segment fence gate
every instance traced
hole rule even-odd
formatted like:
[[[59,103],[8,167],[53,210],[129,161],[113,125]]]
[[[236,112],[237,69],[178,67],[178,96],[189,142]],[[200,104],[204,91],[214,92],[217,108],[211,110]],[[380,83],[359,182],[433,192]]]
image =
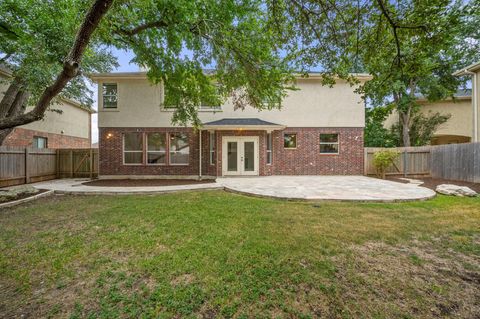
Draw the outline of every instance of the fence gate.
[[[57,149],[57,178],[88,178],[97,177],[98,173],[98,149]]]

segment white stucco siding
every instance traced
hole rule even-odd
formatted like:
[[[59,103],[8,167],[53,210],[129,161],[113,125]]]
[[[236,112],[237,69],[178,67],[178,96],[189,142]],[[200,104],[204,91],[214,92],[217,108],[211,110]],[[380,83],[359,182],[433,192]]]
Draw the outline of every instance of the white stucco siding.
[[[61,110],[62,114],[56,113],[58,112],[47,111],[43,120],[30,123],[19,127],[34,130],[49,133],[60,134],[77,137],[86,138],[90,138],[90,113],[87,111],[64,100],[60,100],[60,102],[52,104],[51,109]],[[2,98],[8,88],[8,84],[4,82],[0,82],[0,99]],[[8,79],[6,75],[1,75],[3,80]],[[29,106],[26,111],[28,112],[34,106]]]
[[[426,115],[438,112],[443,115],[451,114],[451,116],[449,120],[441,125],[435,132],[434,136],[450,135],[454,135],[471,137],[473,124],[471,99],[459,99],[455,101],[451,100],[438,101],[430,103],[426,102],[421,102],[421,112]],[[398,114],[394,111],[387,119],[384,124],[385,127],[389,128],[394,124],[398,123]]]
[[[44,119],[21,126],[20,127],[22,128],[40,131],[44,132],[84,138],[89,138],[90,134],[90,113],[66,102],[62,101],[61,103],[52,105],[50,109],[61,110],[61,114],[57,112],[47,110],[45,114]]]
[[[360,95],[354,93],[355,88],[344,82],[339,82],[332,88],[322,86],[320,80],[308,79],[299,79],[298,84],[299,90],[290,92],[288,97],[284,100],[282,110],[259,111],[249,106],[243,110],[235,110],[230,100],[226,101],[219,112],[211,112],[199,111],[199,117],[204,123],[225,118],[259,118],[263,120],[292,127],[364,127],[364,105]],[[152,86],[147,80],[137,79],[107,79],[99,82],[98,98],[99,102],[99,127],[168,127],[173,126],[171,122],[172,111],[163,110],[160,105],[162,100],[162,86]],[[117,109],[103,109],[101,92],[102,82],[109,83],[117,83],[118,91],[118,104]]]

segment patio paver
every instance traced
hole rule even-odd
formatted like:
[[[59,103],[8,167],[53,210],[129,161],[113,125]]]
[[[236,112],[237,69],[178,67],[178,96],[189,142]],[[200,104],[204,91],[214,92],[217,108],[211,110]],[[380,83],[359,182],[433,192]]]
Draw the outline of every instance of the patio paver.
[[[116,194],[157,193],[190,190],[213,189],[222,189],[250,195],[295,200],[331,200],[354,201],[394,201],[425,200],[435,196],[435,192],[427,188],[412,184],[407,184],[361,176],[269,176],[261,177],[217,178],[216,183],[184,185],[136,187],[112,187],[83,185],[84,179],[63,179],[37,183],[33,185],[38,188],[53,190],[57,193],[88,194]]]
[[[261,196],[288,199],[317,200],[372,201],[394,201],[423,200],[431,198],[435,196],[435,192],[427,188],[412,184],[406,184],[362,176],[270,176],[266,177],[246,178],[220,178],[216,181],[229,190]]]

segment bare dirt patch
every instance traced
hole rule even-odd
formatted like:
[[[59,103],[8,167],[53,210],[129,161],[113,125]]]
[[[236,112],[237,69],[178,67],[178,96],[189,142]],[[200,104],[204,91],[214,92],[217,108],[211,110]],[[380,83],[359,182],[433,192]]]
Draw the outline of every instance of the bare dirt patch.
[[[467,318],[480,318],[480,257],[475,255],[468,256],[450,249],[439,249],[430,242],[414,241],[412,246],[394,246],[383,243],[369,243],[362,245],[356,245],[351,247],[353,255],[349,260],[338,260],[337,279],[345,285],[343,289],[343,300],[350,300],[367,308],[376,309],[385,309],[384,316],[389,317],[396,317],[401,314],[421,318],[442,318],[446,317]]]
[[[174,278],[171,282],[171,285],[174,286],[184,285],[188,285],[194,282],[195,280],[195,276],[191,274],[184,274]]]
[[[212,179],[199,180],[183,179],[110,179],[100,179],[83,183],[83,185],[92,186],[118,187],[137,187],[160,186],[172,186],[185,185],[204,184],[213,183],[216,181]]]
[[[465,186],[470,188],[478,193],[480,193],[480,183],[474,183],[462,181],[456,181],[437,178],[413,178],[415,179],[423,181],[424,183],[420,186],[429,188],[430,189],[435,190],[438,185],[445,184],[452,184],[460,186]],[[408,181],[400,179],[396,177],[389,177],[388,179],[396,182],[405,183],[409,183]]]

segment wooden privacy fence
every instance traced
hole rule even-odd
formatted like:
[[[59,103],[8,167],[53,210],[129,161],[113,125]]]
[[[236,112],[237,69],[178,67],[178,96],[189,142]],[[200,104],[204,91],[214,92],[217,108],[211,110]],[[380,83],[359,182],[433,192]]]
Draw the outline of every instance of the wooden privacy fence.
[[[436,178],[480,183],[480,143],[467,143],[463,144],[454,144],[435,146],[412,147],[402,148],[395,148],[400,154],[399,158],[387,169],[387,175],[430,176]],[[365,148],[365,175],[375,175],[376,171],[373,165],[373,156],[376,151],[382,150],[385,148]]]
[[[419,176],[421,175],[425,176],[430,175],[430,169],[431,155],[430,146],[425,146],[421,147],[409,147],[393,148],[401,154],[393,164],[386,171],[386,175],[414,175]],[[373,164],[374,153],[378,151],[386,149],[387,148],[364,148],[365,156],[364,162],[365,168],[365,175],[376,175],[376,170]]]
[[[0,146],[0,187],[36,182],[52,179],[56,178],[56,149],[50,149],[20,148],[5,146]]]
[[[440,178],[480,183],[480,143],[469,143],[467,144],[455,144],[436,146],[431,148],[431,177]]]
[[[57,149],[57,177],[60,178],[92,178],[98,176],[98,149]]]
[[[24,148],[0,146],[0,187],[24,184],[65,177],[73,178],[82,177],[96,177],[98,174],[98,149],[46,149]]]

